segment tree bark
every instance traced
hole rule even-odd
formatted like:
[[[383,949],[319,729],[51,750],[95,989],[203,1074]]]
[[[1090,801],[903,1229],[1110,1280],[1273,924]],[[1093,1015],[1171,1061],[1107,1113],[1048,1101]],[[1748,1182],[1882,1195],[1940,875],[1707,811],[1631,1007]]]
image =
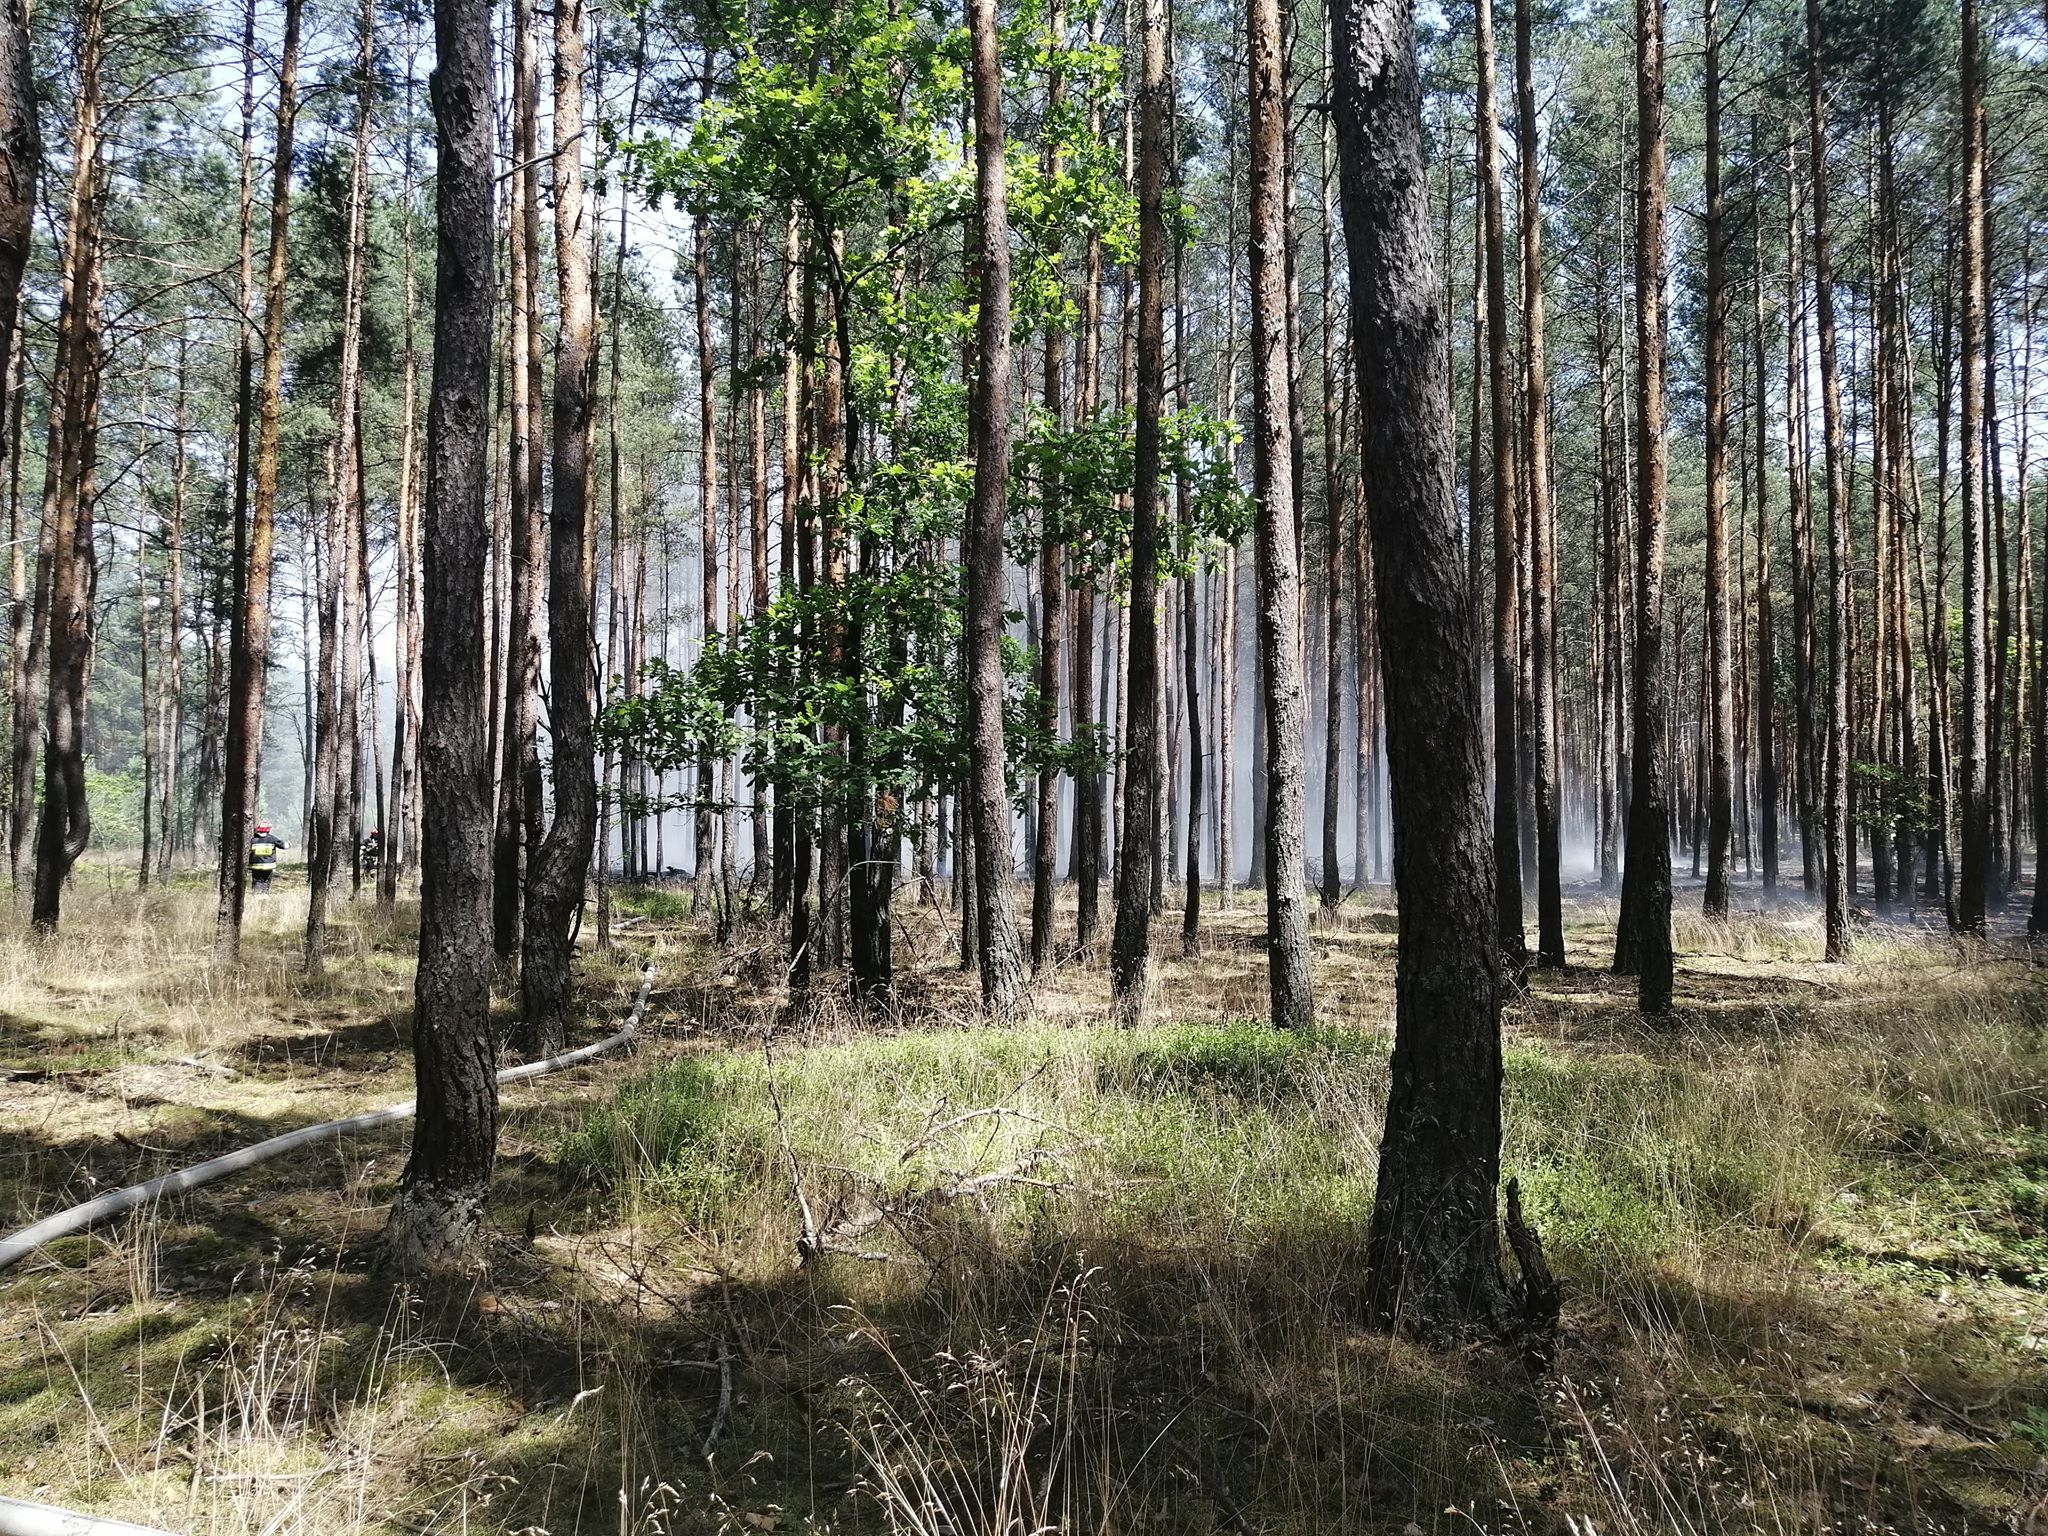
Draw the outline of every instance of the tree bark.
[[[592,730],[594,680],[590,610],[590,439],[594,417],[595,331],[582,173],[584,40],[582,0],[560,0],[555,9],[552,154],[559,309],[552,428],[553,481],[549,549],[549,707],[554,815],[529,869],[521,968],[522,1046],[531,1054],[553,1054],[564,1039],[571,1006],[572,930],[582,906],[596,823],[596,793]]]
[[[762,275],[765,253],[761,227],[757,220],[751,228],[750,250],[749,359],[753,386],[749,389],[751,616],[758,622],[770,607],[767,383],[760,367],[764,359],[763,338],[767,318],[762,296]],[[775,864],[772,833],[771,789],[765,780],[757,779],[753,785],[750,817],[753,861],[749,884],[757,889],[761,880],[770,878]]]
[[[1777,764],[1776,715],[1776,639],[1771,578],[1773,543],[1769,508],[1768,437],[1766,402],[1767,358],[1763,288],[1761,207],[1753,221],[1753,251],[1758,282],[1753,292],[1752,367],[1755,391],[1753,424],[1754,438],[1756,631],[1754,710],[1758,780],[1758,841],[1760,845],[1762,887],[1767,900],[1775,896],[1779,881],[1779,814],[1780,781]]]
[[[11,520],[15,532],[10,569],[13,604],[10,628],[11,755],[9,793],[9,854],[11,883],[19,890],[24,856],[32,845],[34,778],[42,729],[41,678],[47,648],[52,531],[42,499],[38,499],[32,573],[28,566],[24,545],[29,542],[19,529],[21,447],[24,433],[24,394],[18,387],[13,395],[9,463]]]
[[[540,409],[542,378],[538,269],[541,258],[538,173],[539,53],[532,0],[516,0],[513,7],[512,126],[514,171],[508,179],[507,241],[511,355],[507,361],[509,424],[508,610],[504,656],[504,701],[498,772],[499,791],[493,842],[493,947],[501,976],[513,976],[519,961],[526,863],[533,850],[529,833],[541,819],[542,772],[538,746],[537,701],[540,666],[540,558],[543,539]]]
[[[395,569],[396,607],[394,730],[391,762],[392,808],[386,831],[386,854],[378,877],[378,906],[387,914],[395,908],[399,872],[418,864],[416,772],[419,734],[420,564],[416,406],[416,266],[413,212],[414,187],[413,138],[408,126],[405,145],[405,182],[402,193],[402,313],[400,423]],[[406,121],[411,123],[411,62],[408,58]],[[410,23],[405,32],[408,51],[413,47]]]
[[[1961,488],[1964,685],[1961,743],[1959,867],[1954,919],[1961,932],[1984,932],[1990,846],[1987,762],[1986,506],[1983,443],[1986,287],[1983,49],[1979,0],[1963,0],[1960,47],[1963,253],[1962,280],[1961,418],[1958,443]]]
[[[28,0],[6,0],[0,7],[0,356],[9,365],[0,372],[0,425],[8,422],[15,377],[13,362],[22,282],[30,256],[42,154],[31,44]]]
[[[231,640],[220,850],[216,953],[225,961],[238,959],[247,873],[247,849],[258,803],[270,642],[270,597],[278,492],[283,363],[286,345],[288,241],[302,0],[285,0],[281,45],[262,336],[261,380],[255,405],[255,442],[252,465],[247,432],[251,416],[247,325],[241,338],[235,578],[238,598]],[[244,157],[250,153],[253,82],[244,77]],[[252,298],[246,217],[242,260],[244,298]],[[253,57],[253,0],[243,41]],[[246,172],[243,198],[251,194]]]
[[[1333,268],[1333,121],[1325,112],[1320,140],[1321,154],[1318,182],[1321,202],[1320,269],[1323,281],[1321,366],[1323,475],[1325,523],[1324,560],[1324,751],[1321,818],[1321,908],[1327,914],[1335,914],[1343,892],[1338,852],[1341,799],[1343,712],[1342,613],[1344,554],[1344,501],[1340,481],[1339,421],[1336,382],[1339,346],[1333,319],[1338,285]]]
[[[1637,563],[1633,715],[1631,736],[1632,782],[1615,973],[1637,975],[1640,1011],[1656,1017],[1669,1012],[1672,992],[1671,885],[1665,758],[1667,750],[1663,595],[1667,449],[1665,440],[1664,313],[1666,187],[1662,0],[1637,0],[1638,203],[1636,237],[1638,478],[1636,483]]]
[[[424,540],[424,726],[421,758],[426,820],[436,833],[426,844],[413,1032],[418,1114],[412,1149],[383,1233],[387,1263],[401,1274],[470,1267],[482,1256],[487,1195],[497,1136],[496,1036],[489,1016],[491,875],[490,738],[486,709],[485,574],[490,542],[486,515],[493,304],[492,142],[494,117],[490,8],[486,0],[442,0],[435,8],[436,69],[431,83],[437,133],[437,275]]]
[[[1052,536],[1052,516],[1041,531],[1039,558],[1040,618],[1038,728],[1046,745],[1056,742],[1060,721],[1060,695],[1064,674],[1064,634],[1066,623],[1064,544]],[[1050,764],[1041,768],[1036,781],[1031,917],[1030,966],[1035,975],[1051,963],[1054,946],[1059,817],[1059,774]],[[1055,430],[1063,425],[1064,336],[1057,316],[1045,324],[1041,400]],[[1046,113],[1049,122],[1057,117],[1064,101],[1064,76],[1061,61],[1065,40],[1066,16],[1063,0],[1052,0],[1047,13]],[[1056,184],[1063,173],[1063,156],[1058,142],[1049,142],[1042,158],[1047,182]],[[1042,492],[1050,515],[1059,495],[1057,475],[1050,476]]]
[[[1617,836],[1623,805],[1621,782],[1625,759],[1624,612],[1623,455],[1616,442],[1617,391],[1614,387],[1610,306],[1606,303],[1608,267],[1604,248],[1600,258],[1601,290],[1596,296],[1596,354],[1599,448],[1600,560],[1600,615],[1601,655],[1598,807],[1598,866],[1601,891],[1614,891],[1618,876]]]
[[[1288,328],[1287,233],[1285,184],[1286,92],[1279,0],[1249,0],[1247,37],[1250,60],[1250,227],[1256,527],[1260,689],[1264,727],[1267,948],[1271,1020],[1279,1028],[1309,1027],[1313,1022],[1305,874],[1303,745],[1306,726],[1303,673],[1300,547],[1296,529],[1296,483]]]
[[[1729,862],[1732,828],[1732,766],[1734,750],[1730,624],[1729,537],[1727,523],[1728,475],[1728,304],[1726,269],[1726,234],[1721,145],[1721,34],[1716,0],[1704,0],[1703,17],[1705,52],[1705,194],[1706,294],[1704,378],[1705,406],[1706,530],[1705,579],[1708,719],[1705,723],[1708,753],[1706,881],[1702,910],[1710,918],[1725,918],[1729,908]]]
[[[339,769],[337,672],[338,654],[338,609],[347,566],[343,563],[342,497],[334,485],[337,444],[326,444],[326,502],[323,509],[310,473],[306,490],[306,554],[301,562],[310,592],[305,606],[315,617],[315,634],[303,637],[302,648],[308,664],[307,691],[312,708],[312,769],[309,780],[310,798],[301,840],[307,856],[308,914],[303,956],[309,973],[318,975],[324,931],[324,911],[332,881]]]
[[[700,535],[701,613],[701,652],[708,653],[718,646],[719,538],[717,493],[716,378],[711,325],[708,215],[700,209],[692,220],[693,283],[698,371],[699,461],[698,490]],[[715,876],[713,798],[714,763],[708,754],[699,760],[694,825],[694,862],[691,911],[701,913],[712,896]],[[707,99],[710,91],[711,56],[707,47],[699,88]]]
[[[344,268],[333,461],[329,584],[323,595],[322,689],[334,699],[335,708],[323,708],[322,789],[326,796],[324,815],[315,813],[315,837],[309,845],[309,898],[303,962],[308,973],[317,977],[323,968],[326,938],[326,911],[337,878],[337,854],[355,868],[356,846],[353,835],[344,850],[336,830],[337,805],[355,778],[359,752],[353,723],[359,695],[363,632],[363,587],[357,563],[365,513],[359,434],[371,111],[374,87],[374,13],[368,11],[359,19],[358,88],[353,151],[345,218]]]
[[[1120,709],[1123,719],[1115,877],[1116,913],[1111,962],[1113,1005],[1119,1023],[1140,1023],[1147,1003],[1152,876],[1159,854],[1155,826],[1160,791],[1158,739],[1158,514],[1164,379],[1163,293],[1166,238],[1163,197],[1168,127],[1164,0],[1139,0],[1140,76],[1136,100],[1139,237],[1134,390],[1136,407],[1129,602],[1121,621],[1128,657]]]
[[[1829,589],[1827,710],[1823,773],[1823,795],[1825,959],[1847,960],[1850,947],[1847,904],[1852,843],[1849,829],[1848,764],[1851,742],[1849,504],[1845,474],[1840,373],[1838,368],[1829,221],[1826,140],[1819,58],[1821,31],[1819,0],[1806,0],[1808,140],[1811,177],[1812,251],[1821,384],[1828,523],[1828,577]]]
[[[1076,887],[1076,949],[1083,957],[1093,953],[1099,924],[1100,874],[1103,827],[1104,775],[1100,766],[1089,766],[1075,777],[1073,876]],[[1077,572],[1074,599],[1072,730],[1076,741],[1086,740],[1090,753],[1101,750],[1101,733],[1096,694],[1098,663],[1097,592],[1086,571]],[[1103,254],[1099,229],[1090,228],[1082,304],[1082,321],[1076,383],[1076,420],[1087,423],[1095,419],[1100,403],[1100,343]],[[1100,11],[1090,20],[1091,43],[1100,42]],[[1090,121],[1099,134],[1100,109],[1091,101]]]
[[[1556,611],[1558,586],[1554,510],[1551,491],[1542,235],[1537,108],[1533,75],[1532,0],[1516,0],[1518,180],[1523,312],[1523,392],[1526,413],[1524,483],[1527,489],[1531,583],[1529,596],[1532,727],[1538,926],[1537,965],[1561,970],[1566,962],[1561,893]]]
[[[1807,425],[1807,364],[1805,295],[1802,268],[1803,241],[1795,146],[1787,142],[1786,305],[1786,418],[1787,470],[1792,530],[1795,730],[1794,761],[1795,806],[1800,835],[1802,887],[1810,895],[1819,893],[1821,885],[1816,731],[1814,713],[1817,654],[1814,611],[1817,576],[1812,525],[1810,458]]]
[[[1522,905],[1518,681],[1521,661],[1518,502],[1518,459],[1508,330],[1494,30],[1492,0],[1476,0],[1478,155],[1484,213],[1487,361],[1491,425],[1494,568],[1493,652],[1494,822],[1498,940],[1510,974],[1519,975],[1528,965]]]
[[[73,104],[73,171],[68,206],[46,475],[45,521],[51,532],[49,599],[49,679],[46,693],[42,797],[38,824],[31,924],[35,936],[48,937],[58,929],[64,886],[90,835],[90,814],[85,782],[86,691],[94,629],[96,469],[101,373],[105,360],[101,332],[104,288],[100,228],[103,176],[101,131],[103,10],[94,0],[79,19],[78,89]]]
[[[157,786],[159,839],[156,875],[166,877],[178,844],[180,753],[183,735],[185,556],[184,546],[190,459],[189,334],[181,324],[178,336],[171,502],[171,511],[164,531],[166,550],[164,651],[157,724],[159,763]]]
[[[1431,1338],[1496,1325],[1504,1302],[1496,1208],[1501,1126],[1500,974],[1473,633],[1453,481],[1454,444],[1444,300],[1427,204],[1413,17],[1408,0],[1340,0],[1332,14],[1335,89],[1360,425],[1364,503],[1371,522],[1386,698],[1399,927],[1393,1076],[1367,1248],[1366,1306],[1375,1323]]]
[[[975,917],[983,1008],[991,1019],[1008,1020],[1023,1007],[1025,968],[1013,911],[1009,805],[1005,786],[1004,693],[1000,648],[1003,614],[1004,526],[1011,441],[1009,408],[1010,338],[1010,274],[1002,84],[996,0],[971,0],[968,16],[972,45],[975,152],[980,209],[978,263],[980,280],[974,385],[975,473],[966,542],[968,686],[967,709],[970,792],[976,872]]]

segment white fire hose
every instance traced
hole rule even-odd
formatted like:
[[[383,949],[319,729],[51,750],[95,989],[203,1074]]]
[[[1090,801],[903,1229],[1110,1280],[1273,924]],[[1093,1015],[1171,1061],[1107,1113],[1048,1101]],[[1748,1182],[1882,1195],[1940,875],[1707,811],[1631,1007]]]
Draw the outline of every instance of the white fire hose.
[[[172,1536],[161,1529],[84,1515],[32,1501],[0,1496],[0,1536]]]
[[[169,1196],[208,1184],[296,1149],[412,1117],[416,1103],[409,1101],[346,1118],[301,1128],[126,1188],[112,1191],[45,1218],[0,1241],[0,1271],[41,1246]],[[0,1536],[171,1536],[157,1529],[84,1515],[30,1501],[0,1496]],[[496,1078],[500,1088],[584,1063],[619,1047],[634,1036],[642,1020],[656,970],[650,960],[643,968],[634,1003],[621,1029],[605,1038],[549,1058],[499,1071]]]

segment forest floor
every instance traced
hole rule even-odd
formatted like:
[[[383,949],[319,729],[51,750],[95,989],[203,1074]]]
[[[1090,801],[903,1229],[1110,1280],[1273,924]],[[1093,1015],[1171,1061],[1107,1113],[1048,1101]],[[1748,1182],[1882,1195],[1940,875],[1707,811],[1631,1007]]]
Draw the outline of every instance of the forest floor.
[[[1913,924],[1866,925],[1854,964],[1821,966],[1818,918],[1802,904],[1713,925],[1681,918],[1677,1018],[1648,1028],[1604,967],[1613,906],[1589,893],[1568,902],[1571,969],[1540,977],[1509,1011],[1506,1162],[1568,1288],[1562,1349],[1545,1376],[1492,1346],[1439,1356],[1363,1332],[1353,1321],[1386,1076],[1394,921],[1385,892],[1350,899],[1315,931],[1321,1031],[1286,1037],[1254,1024],[1265,990],[1258,893],[1208,914],[1202,958],[1180,959],[1177,915],[1160,922],[1154,1028],[1110,1030],[1102,968],[1068,964],[1040,985],[1032,1023],[978,1028],[944,913],[900,904],[901,1016],[862,1022],[834,1004],[783,1017],[775,945],[762,933],[721,954],[675,892],[625,890],[618,905],[645,918],[583,965],[590,1039],[616,1025],[648,956],[659,969],[646,1027],[631,1052],[508,1091],[495,1208],[503,1239],[488,1275],[456,1291],[392,1291],[367,1262],[406,1144],[396,1127],[291,1155],[105,1231],[57,1242],[0,1278],[0,1491],[191,1533],[608,1532],[1412,1532],[2048,1531],[2048,980],[2013,939],[1965,948]],[[301,893],[259,901],[238,973],[210,965],[211,899],[200,880],[137,897],[113,869],[82,868],[57,941],[0,940],[0,1224],[10,1228],[88,1196],[289,1128],[408,1098],[412,913],[349,907],[320,981],[300,974]]]

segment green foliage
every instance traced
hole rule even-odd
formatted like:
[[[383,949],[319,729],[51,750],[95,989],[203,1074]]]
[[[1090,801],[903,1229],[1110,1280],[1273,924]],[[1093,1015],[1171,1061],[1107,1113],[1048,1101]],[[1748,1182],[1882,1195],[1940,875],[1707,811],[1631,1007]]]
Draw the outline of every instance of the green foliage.
[[[91,810],[91,847],[103,850],[125,850],[140,846],[144,784],[139,764],[131,764],[119,771],[109,772],[89,758],[85,770],[88,802]]]
[[[1070,560],[1100,588],[1120,592],[1127,584],[1135,462],[1134,415],[1129,411],[1106,411],[1064,430],[1044,410],[1033,409],[1013,448],[1008,538],[1012,557],[1028,566],[1048,536],[1067,547]],[[1161,579],[1191,575],[1205,558],[1239,542],[1250,532],[1256,513],[1256,501],[1237,478],[1234,453],[1242,434],[1236,423],[1199,406],[1167,415],[1161,422],[1162,472],[1185,493],[1187,516],[1162,522]]]
[[[913,562],[883,573],[850,573],[844,582],[785,590],[766,610],[708,648],[687,672],[650,662],[638,691],[611,704],[600,718],[600,734],[666,771],[709,755],[737,755],[747,773],[797,807],[816,808],[878,786],[901,801],[957,777],[962,765],[958,669],[950,664],[958,639],[959,613],[950,572],[935,562]],[[854,633],[886,637],[886,644],[847,644]]]
[[[724,29],[736,52],[720,91],[680,142],[653,136],[611,143],[636,159],[647,192],[671,194],[688,207],[738,221],[779,217],[794,204],[821,230],[848,230],[871,214],[880,191],[922,180],[936,167],[950,110],[964,95],[963,36],[936,4],[895,5],[886,0],[860,0],[827,6],[802,0],[778,0],[757,11],[732,10]]]
[[[1890,830],[1902,827],[1915,835],[1928,833],[1938,825],[1937,805],[1924,778],[1892,766],[1858,760],[1850,765],[1859,824],[1870,828]]]

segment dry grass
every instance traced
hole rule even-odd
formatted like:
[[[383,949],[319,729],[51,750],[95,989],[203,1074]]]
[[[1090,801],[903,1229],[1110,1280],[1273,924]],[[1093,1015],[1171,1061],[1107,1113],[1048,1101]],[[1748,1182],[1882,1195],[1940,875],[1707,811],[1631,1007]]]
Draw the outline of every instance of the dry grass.
[[[1491,1349],[1438,1358],[1358,1332],[1349,1322],[1383,1100],[1393,934],[1385,900],[1353,900],[1315,930],[1324,1034],[1282,1039],[1251,1023],[1265,997],[1257,893],[1212,916],[1198,961],[1161,931],[1153,1030],[1110,1031],[1101,968],[1068,962],[1038,988],[1033,1022],[1001,1033],[973,1027],[973,983],[950,963],[951,917],[903,905],[904,1008],[890,1021],[780,1008],[774,936],[758,931],[721,956],[670,898],[623,892],[664,972],[641,1056],[519,1094],[508,1109],[498,1204],[506,1250],[485,1285],[460,1294],[389,1294],[363,1265],[401,1156],[398,1135],[329,1150],[37,1258],[0,1286],[0,1487],[195,1533],[522,1531],[1260,1532],[2024,1530],[2044,1518],[2048,1331],[2048,991],[2020,957],[1876,929],[1851,967],[1823,967],[1807,911],[1680,921],[1679,1016],[1648,1028],[1602,962],[1612,907],[1585,897],[1569,909],[1572,972],[1544,978],[1510,1011],[1508,1156],[1572,1291],[1558,1374],[1538,1383]],[[193,889],[137,899],[86,883],[49,951],[0,940],[0,1061],[71,1075],[5,1086],[0,1199],[23,1217],[261,1131],[405,1096],[406,928],[349,923],[319,986],[298,978],[293,899],[264,913],[239,973],[209,966],[210,903]],[[798,1267],[799,1192],[835,1252]],[[629,964],[588,959],[599,1009],[628,988]]]

